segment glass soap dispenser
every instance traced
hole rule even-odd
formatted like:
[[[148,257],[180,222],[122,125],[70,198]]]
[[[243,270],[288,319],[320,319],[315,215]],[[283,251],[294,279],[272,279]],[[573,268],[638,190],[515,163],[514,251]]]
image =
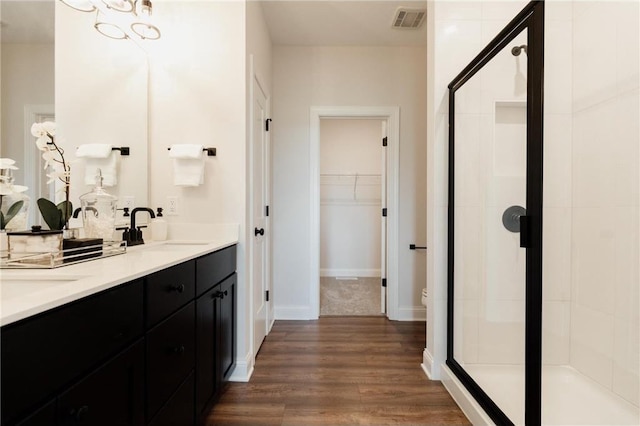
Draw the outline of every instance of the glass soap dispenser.
[[[115,228],[117,201],[118,198],[106,192],[102,187],[103,179],[100,168],[97,171],[95,188],[90,192],[80,196],[84,232],[86,238],[99,238],[105,241],[112,241]]]

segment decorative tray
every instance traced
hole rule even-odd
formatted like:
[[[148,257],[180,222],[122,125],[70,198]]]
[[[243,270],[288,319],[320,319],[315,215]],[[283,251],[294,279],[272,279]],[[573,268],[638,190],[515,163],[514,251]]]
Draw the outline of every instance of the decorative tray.
[[[52,269],[88,261],[124,254],[127,246],[125,241],[108,241],[101,244],[49,252],[33,253],[1,251],[0,269]]]

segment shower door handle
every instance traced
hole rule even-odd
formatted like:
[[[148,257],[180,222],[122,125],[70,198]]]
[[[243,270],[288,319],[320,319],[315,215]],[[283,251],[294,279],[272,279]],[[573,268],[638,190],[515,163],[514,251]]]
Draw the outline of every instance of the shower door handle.
[[[520,247],[525,248],[529,247],[529,237],[528,239],[529,231],[529,223],[530,217],[525,215],[519,216],[520,232]]]

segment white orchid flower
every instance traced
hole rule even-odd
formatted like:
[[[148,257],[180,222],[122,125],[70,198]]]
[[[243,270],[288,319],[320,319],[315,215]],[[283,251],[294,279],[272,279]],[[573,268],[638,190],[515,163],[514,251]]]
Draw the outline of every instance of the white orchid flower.
[[[45,137],[49,134],[49,135],[54,136],[55,134],[56,126],[54,122],[47,121],[42,123],[33,123],[31,130],[32,135],[38,138]]]
[[[32,127],[31,128],[31,134],[36,137],[39,138],[46,136],[46,130],[43,128],[42,123],[33,123]]]
[[[16,170],[19,168],[14,165],[16,163],[15,160],[8,158],[0,158],[0,169],[7,169]]]
[[[11,184],[3,182],[0,182],[0,195],[9,195],[13,193],[14,192]]]
[[[48,142],[49,144],[50,140],[47,136],[42,136],[44,137],[38,137],[38,139],[36,141],[36,145],[39,150],[44,151],[49,149]]]
[[[48,150],[43,152],[42,157],[45,161],[44,167],[45,171],[49,166],[54,166],[55,162],[56,151],[52,151]]]
[[[56,132],[56,126],[55,122],[47,121],[41,124],[42,127],[47,134],[51,136],[55,136]]]
[[[49,184],[59,179],[64,182],[65,186],[68,184],[68,178],[70,177],[70,173],[67,171],[58,170],[56,171],[51,171],[53,172],[49,173],[46,175],[49,179],[46,184]]]

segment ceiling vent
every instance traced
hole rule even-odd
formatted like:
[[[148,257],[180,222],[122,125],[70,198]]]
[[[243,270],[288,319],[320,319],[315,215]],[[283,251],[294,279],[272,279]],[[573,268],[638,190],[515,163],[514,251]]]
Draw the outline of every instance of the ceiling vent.
[[[416,9],[398,8],[395,15],[392,26],[393,28],[404,29],[418,29],[422,24],[426,15],[426,9]]]

